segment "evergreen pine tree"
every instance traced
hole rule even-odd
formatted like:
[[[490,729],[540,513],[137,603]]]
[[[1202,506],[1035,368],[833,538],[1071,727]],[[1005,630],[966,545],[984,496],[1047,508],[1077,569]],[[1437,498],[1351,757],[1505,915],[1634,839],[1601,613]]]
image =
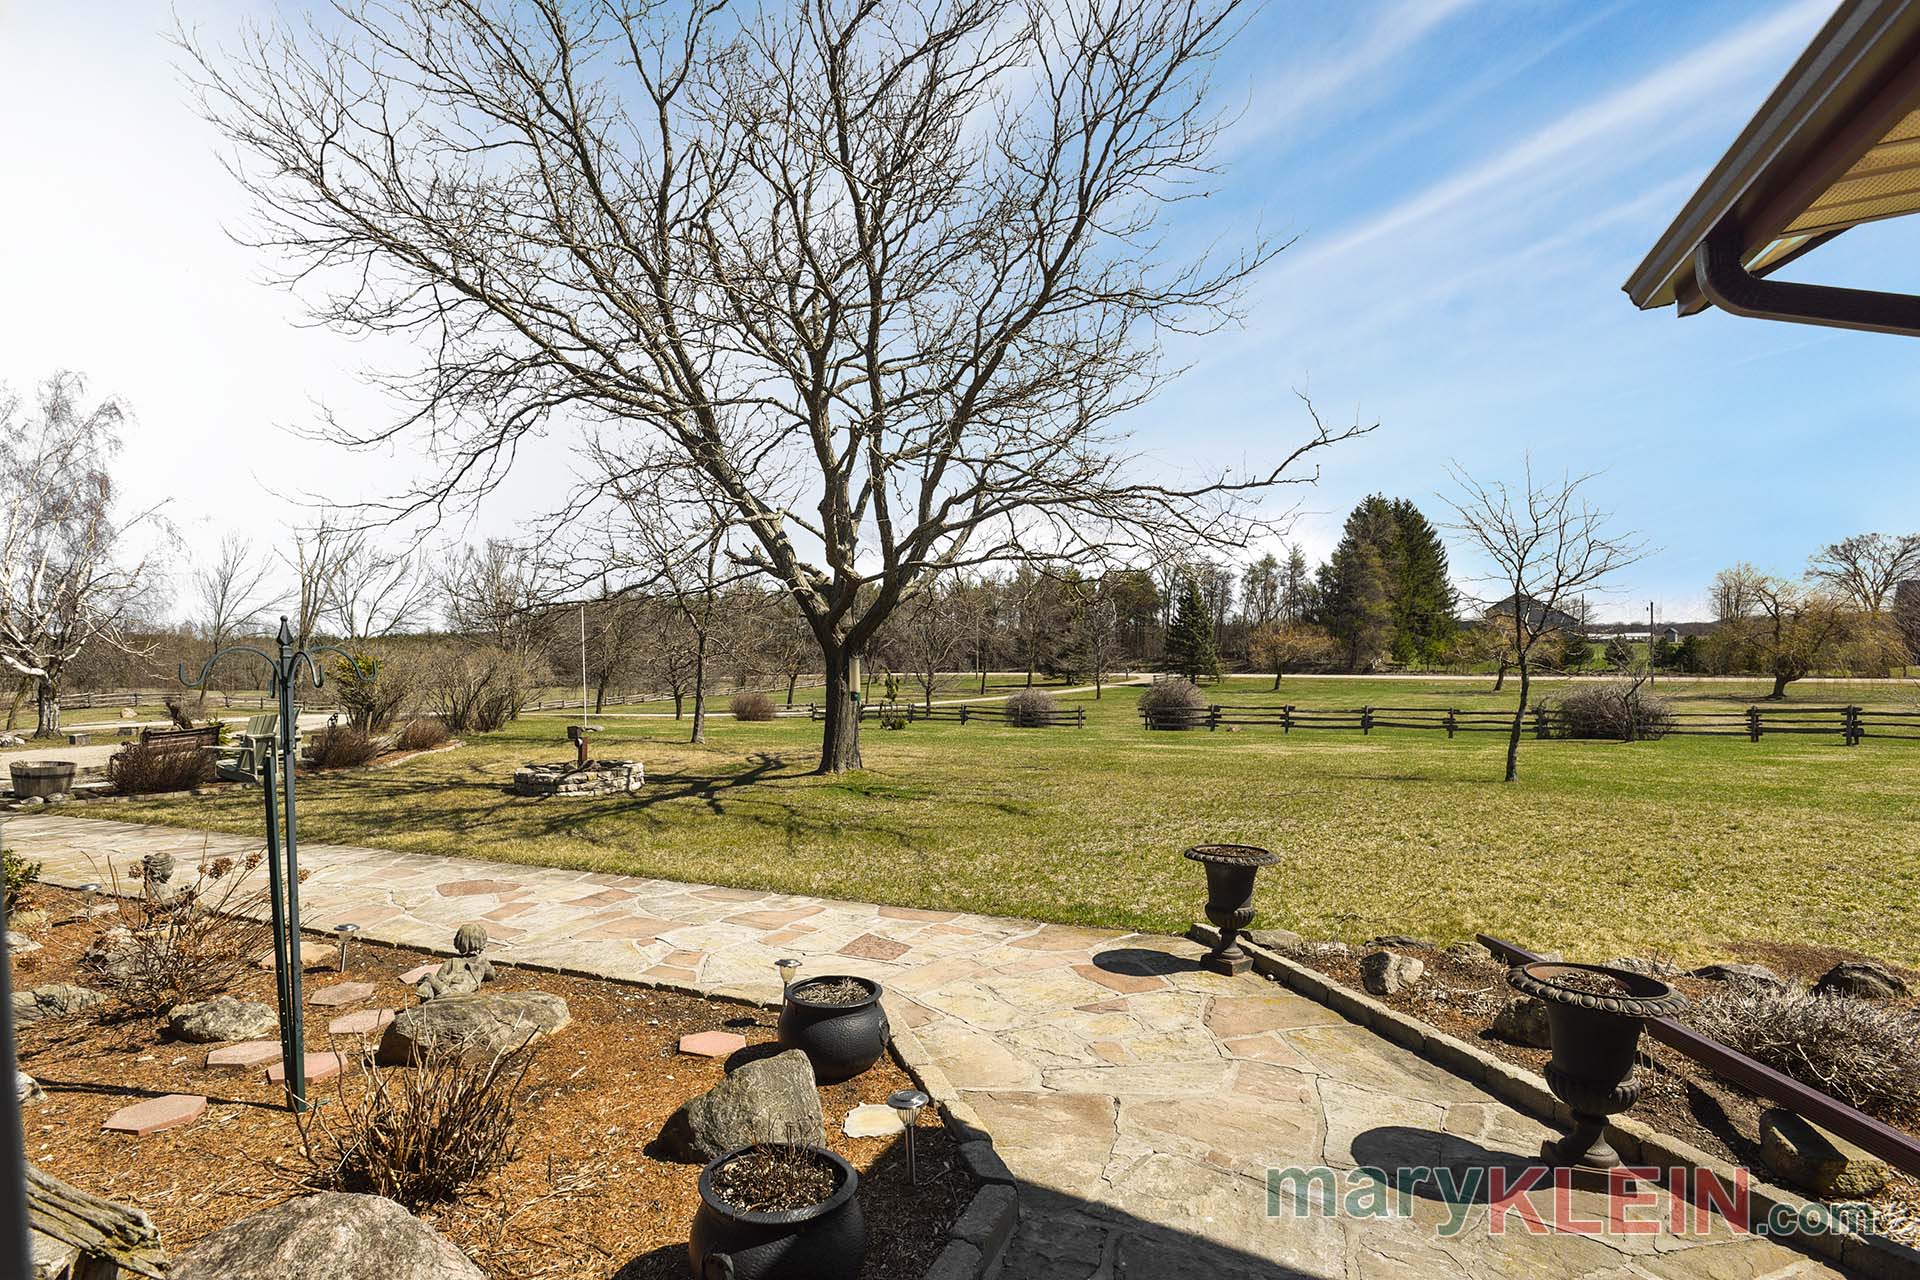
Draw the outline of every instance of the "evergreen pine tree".
[[[1204,676],[1218,677],[1219,665],[1214,639],[1214,621],[1197,581],[1190,575],[1183,578],[1181,594],[1178,599],[1174,618],[1165,638],[1165,665],[1192,681]]]
[[[1435,662],[1442,657],[1451,644],[1456,630],[1454,593],[1450,582],[1446,550],[1437,532],[1412,502],[1397,498],[1390,507],[1397,534],[1396,579],[1393,587],[1395,622],[1394,654],[1401,662]]]

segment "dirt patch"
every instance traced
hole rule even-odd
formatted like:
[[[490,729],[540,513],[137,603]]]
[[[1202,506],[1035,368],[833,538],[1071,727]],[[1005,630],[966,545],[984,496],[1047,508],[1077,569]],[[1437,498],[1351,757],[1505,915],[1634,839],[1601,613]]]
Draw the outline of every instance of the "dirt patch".
[[[603,981],[527,972],[501,963],[497,989],[547,991],[567,999],[574,1022],[544,1046],[529,1073],[517,1156],[505,1169],[463,1192],[460,1200],[422,1213],[491,1276],[505,1278],[616,1277],[620,1280],[684,1280],[686,1233],[698,1206],[698,1166],[658,1159],[653,1140],[680,1103],[720,1082],[724,1063],[678,1055],[678,1038],[685,1033],[723,1029],[741,1033],[753,1048],[775,1040],[773,1011]],[[76,1020],[25,1028],[20,1035],[21,1066],[45,1086],[48,1098],[23,1113],[27,1153],[36,1164],[84,1189],[147,1210],[174,1251],[238,1218],[301,1193],[308,1171],[297,1126],[258,1070],[235,1074],[204,1067],[208,1046],[170,1042],[161,1019],[110,1022]],[[831,1148],[854,1165],[871,1240],[862,1280],[887,1280],[924,1273],[974,1190],[944,1129],[923,1119],[917,1143],[921,1185],[909,1185],[901,1139],[846,1139],[841,1124],[849,1111],[912,1084],[890,1057],[859,1078],[820,1089]],[[438,957],[364,942],[355,947],[349,978],[375,984],[372,1001],[338,1010],[307,1007],[307,1048],[358,1050],[359,1036],[328,1036],[330,1018],[365,1008],[405,1008],[415,1001],[397,975]],[[43,888],[34,897],[56,923],[38,932],[44,950],[22,959],[17,985],[89,980],[77,964],[89,941],[112,922],[71,919],[82,907],[79,895]],[[129,1102],[170,1093],[205,1093],[211,1103],[204,1117],[186,1128],[137,1138],[101,1132],[101,1121]],[[364,1069],[351,1065],[340,1078],[311,1086],[324,1109],[365,1089]],[[229,994],[272,1002],[273,974],[257,970]],[[339,978],[309,972],[308,993]]]

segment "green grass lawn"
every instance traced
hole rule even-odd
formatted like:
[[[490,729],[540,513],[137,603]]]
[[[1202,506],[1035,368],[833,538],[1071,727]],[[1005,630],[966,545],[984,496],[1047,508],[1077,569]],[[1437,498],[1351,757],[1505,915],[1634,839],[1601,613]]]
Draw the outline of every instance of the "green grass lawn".
[[[1261,923],[1352,940],[1394,931],[1449,941],[1483,930],[1584,958],[1654,952],[1689,961],[1720,955],[1731,940],[1765,938],[1842,945],[1902,963],[1920,962],[1914,907],[1920,864],[1920,742],[1842,747],[1837,740],[1682,738],[1639,744],[1525,741],[1519,784],[1499,783],[1503,738],[1430,733],[1146,733],[1135,714],[1137,687],[1065,699],[1091,708],[1087,730],[1026,731],[987,725],[929,724],[863,733],[867,771],[834,779],[811,776],[820,726],[803,721],[710,724],[707,745],[687,745],[684,721],[609,721],[594,743],[596,754],[644,760],[649,784],[638,796],[571,801],[517,799],[504,790],[515,763],[566,756],[562,716],[529,717],[500,735],[391,769],[316,777],[301,784],[304,838],[1122,927],[1177,931],[1200,913],[1202,875],[1179,852],[1201,841],[1258,842],[1285,855],[1260,881]],[[1301,705],[1504,705],[1482,685],[1437,687],[1410,681],[1320,681],[1289,677],[1277,696],[1254,681],[1223,685],[1235,701],[1292,701]],[[234,791],[214,797],[156,799],[75,813],[247,832],[258,828],[257,797]],[[1674,686],[1672,693],[1738,705],[1748,694],[1724,685]],[[1794,702],[1834,702],[1834,685],[1794,690]]]

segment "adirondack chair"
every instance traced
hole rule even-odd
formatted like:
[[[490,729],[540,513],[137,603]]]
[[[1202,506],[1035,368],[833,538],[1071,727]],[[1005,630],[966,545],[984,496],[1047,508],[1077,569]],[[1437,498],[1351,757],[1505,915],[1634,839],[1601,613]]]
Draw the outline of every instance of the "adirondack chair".
[[[273,746],[278,724],[278,711],[269,711],[250,718],[234,743],[228,746],[216,748],[216,776],[225,781],[253,782],[259,779],[260,770]]]

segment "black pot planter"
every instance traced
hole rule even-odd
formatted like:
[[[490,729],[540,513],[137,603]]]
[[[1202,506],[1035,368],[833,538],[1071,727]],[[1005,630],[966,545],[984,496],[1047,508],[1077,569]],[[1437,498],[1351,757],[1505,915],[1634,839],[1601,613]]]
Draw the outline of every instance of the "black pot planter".
[[[890,1039],[890,1025],[881,1003],[882,985],[870,979],[840,975],[825,975],[799,981],[788,988],[778,1022],[778,1041],[783,1049],[799,1049],[806,1054],[819,1083],[837,1083],[861,1074],[881,1058]],[[814,1003],[805,998],[805,989],[815,982],[850,980],[868,989],[865,998],[853,1004]]]
[[[1574,1123],[1566,1137],[1543,1144],[1542,1157],[1549,1164],[1604,1176],[1621,1165],[1621,1158],[1604,1136],[1608,1117],[1631,1109],[1644,1087],[1634,1067],[1643,1023],[1649,1018],[1672,1016],[1687,1006],[1686,998],[1660,979],[1624,970],[1594,965],[1536,962],[1510,970],[1508,981],[1513,988],[1547,1003],[1552,1057],[1545,1074],[1551,1090],[1573,1111]],[[1603,994],[1581,989],[1582,975],[1599,974],[1616,981],[1626,994]]]
[[[1255,913],[1252,900],[1258,868],[1279,862],[1278,856],[1263,848],[1243,845],[1214,844],[1192,847],[1183,855],[1204,865],[1207,877],[1208,895],[1204,914],[1220,932],[1219,943],[1200,961],[1207,970],[1227,975],[1242,974],[1251,967],[1251,960],[1237,944],[1236,935],[1251,924]]]
[[[718,1197],[712,1183],[718,1169],[751,1148],[743,1148],[724,1155],[704,1166],[697,1185],[702,1202],[690,1231],[689,1258],[693,1280],[854,1280],[864,1261],[868,1235],[856,1195],[859,1179],[851,1164],[829,1150],[809,1147],[812,1152],[835,1167],[838,1188],[826,1201],[802,1209],[763,1213],[738,1210]]]

